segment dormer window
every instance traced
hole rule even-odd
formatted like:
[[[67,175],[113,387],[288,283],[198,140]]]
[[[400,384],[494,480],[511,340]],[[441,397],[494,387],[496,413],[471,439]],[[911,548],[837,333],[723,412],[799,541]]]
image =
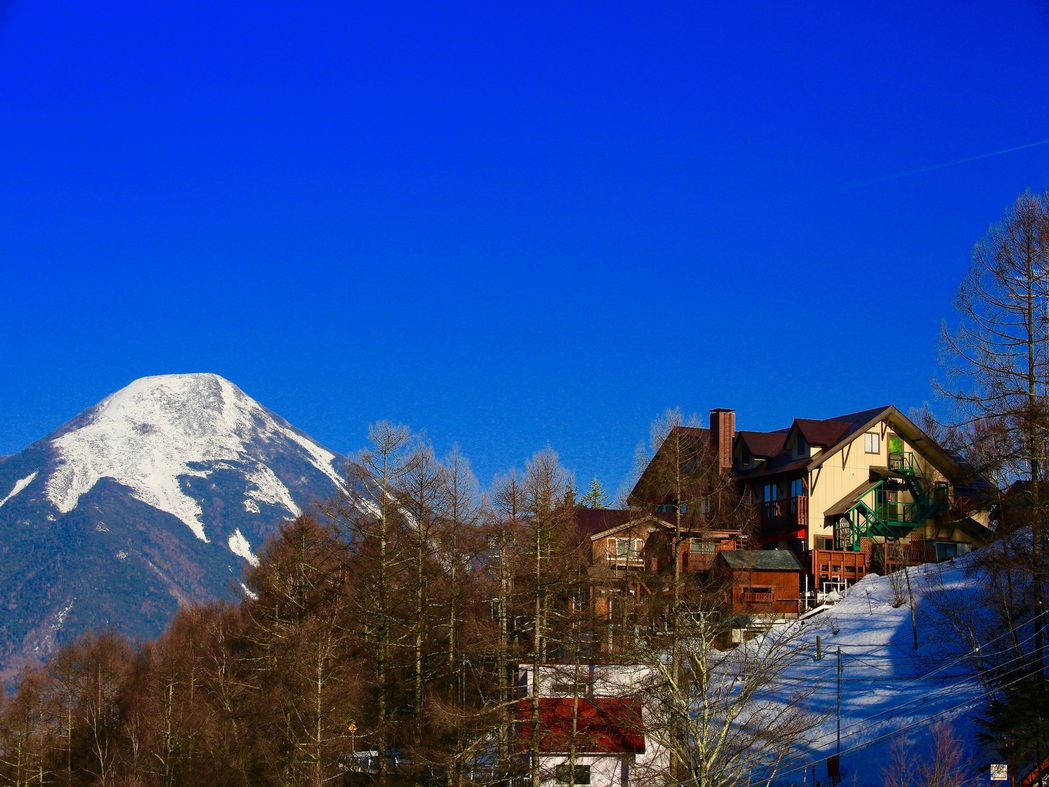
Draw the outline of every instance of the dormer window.
[[[740,463],[742,467],[746,467],[750,465],[752,461],[751,453],[746,443],[742,443],[740,455]]]
[[[795,445],[795,454],[796,458],[809,457],[809,445],[803,436],[799,432]]]

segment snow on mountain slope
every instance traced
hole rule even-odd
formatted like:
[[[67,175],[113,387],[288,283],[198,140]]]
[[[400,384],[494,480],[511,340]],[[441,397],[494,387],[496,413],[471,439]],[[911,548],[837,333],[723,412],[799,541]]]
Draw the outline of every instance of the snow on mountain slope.
[[[12,490],[2,499],[0,499],[0,507],[16,496],[34,480],[38,474],[38,471],[35,471],[27,477],[17,480]]]
[[[58,461],[46,484],[47,496],[60,512],[67,513],[104,477],[128,487],[135,498],[184,522],[200,540],[209,541],[199,503],[184,492],[181,477],[205,478],[216,469],[236,467],[249,483],[244,508],[256,511],[258,502],[278,505],[294,516],[300,512],[289,490],[270,468],[254,457],[253,446],[283,443],[297,449],[338,487],[341,483],[334,466],[336,456],[277,418],[227,380],[213,374],[186,374],[142,378],[113,394],[85,413],[83,420],[51,441]]]
[[[240,556],[253,566],[259,566],[259,559],[252,552],[249,543],[238,528],[233,535],[229,537],[228,542],[229,549],[235,554]]]

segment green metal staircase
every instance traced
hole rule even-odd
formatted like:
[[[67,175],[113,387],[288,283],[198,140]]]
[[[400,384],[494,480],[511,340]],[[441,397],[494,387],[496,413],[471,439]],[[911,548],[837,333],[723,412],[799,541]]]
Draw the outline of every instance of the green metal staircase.
[[[890,452],[888,471],[883,478],[869,488],[842,516],[849,521],[849,535],[853,550],[860,550],[860,539],[864,537],[881,537],[887,540],[895,540],[949,508],[949,489],[946,483],[930,483],[911,452]],[[910,491],[912,502],[899,502],[890,499],[890,492],[904,490]]]

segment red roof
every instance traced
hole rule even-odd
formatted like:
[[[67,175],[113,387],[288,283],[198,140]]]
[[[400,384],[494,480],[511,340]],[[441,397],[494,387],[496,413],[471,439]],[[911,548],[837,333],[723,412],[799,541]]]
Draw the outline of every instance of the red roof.
[[[539,712],[538,751],[546,753],[568,752],[571,748],[573,718],[575,714],[575,748],[578,753],[631,753],[640,754],[645,752],[645,740],[642,730],[641,702],[633,698],[539,698]],[[532,733],[532,698],[525,698],[518,701],[518,725],[520,737],[525,741],[530,740]]]

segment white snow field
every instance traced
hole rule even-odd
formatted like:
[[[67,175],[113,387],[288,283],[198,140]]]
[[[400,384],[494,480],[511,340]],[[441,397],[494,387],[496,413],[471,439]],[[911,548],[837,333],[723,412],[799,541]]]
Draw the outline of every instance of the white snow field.
[[[972,776],[987,779],[986,765],[995,758],[977,743],[976,713],[981,709],[984,693],[973,666],[978,647],[986,654],[1004,646],[1003,632],[993,630],[982,597],[982,574],[975,569],[977,553],[950,562],[909,569],[917,632],[916,649],[909,602],[893,607],[894,593],[891,578],[871,575],[849,589],[844,599],[825,612],[799,624],[802,629],[790,644],[802,658],[785,670],[778,688],[784,697],[796,691],[812,691],[803,703],[825,717],[821,724],[813,728],[772,778],[773,785],[829,784],[826,760],[838,750],[838,649],[841,653],[840,741],[842,785],[882,785],[894,741],[899,740],[911,747],[913,761],[928,755],[932,724],[946,723],[963,744]],[[816,660],[818,636],[822,645],[822,660]]]
[[[52,443],[60,461],[46,481],[47,496],[59,510],[66,514],[104,476],[130,488],[135,499],[180,518],[200,540],[209,541],[198,503],[183,492],[178,479],[183,476],[206,477],[210,471],[189,466],[193,463],[213,462],[211,469],[235,465],[250,480],[248,510],[260,503],[276,504],[295,516],[300,512],[287,488],[266,465],[250,457],[247,448],[251,443],[291,442],[305,453],[310,463],[341,487],[341,481],[334,466],[335,455],[281,422],[230,382],[214,374],[185,374],[142,378],[113,394],[87,413],[87,423],[56,438]],[[234,552],[251,554],[242,535]]]

